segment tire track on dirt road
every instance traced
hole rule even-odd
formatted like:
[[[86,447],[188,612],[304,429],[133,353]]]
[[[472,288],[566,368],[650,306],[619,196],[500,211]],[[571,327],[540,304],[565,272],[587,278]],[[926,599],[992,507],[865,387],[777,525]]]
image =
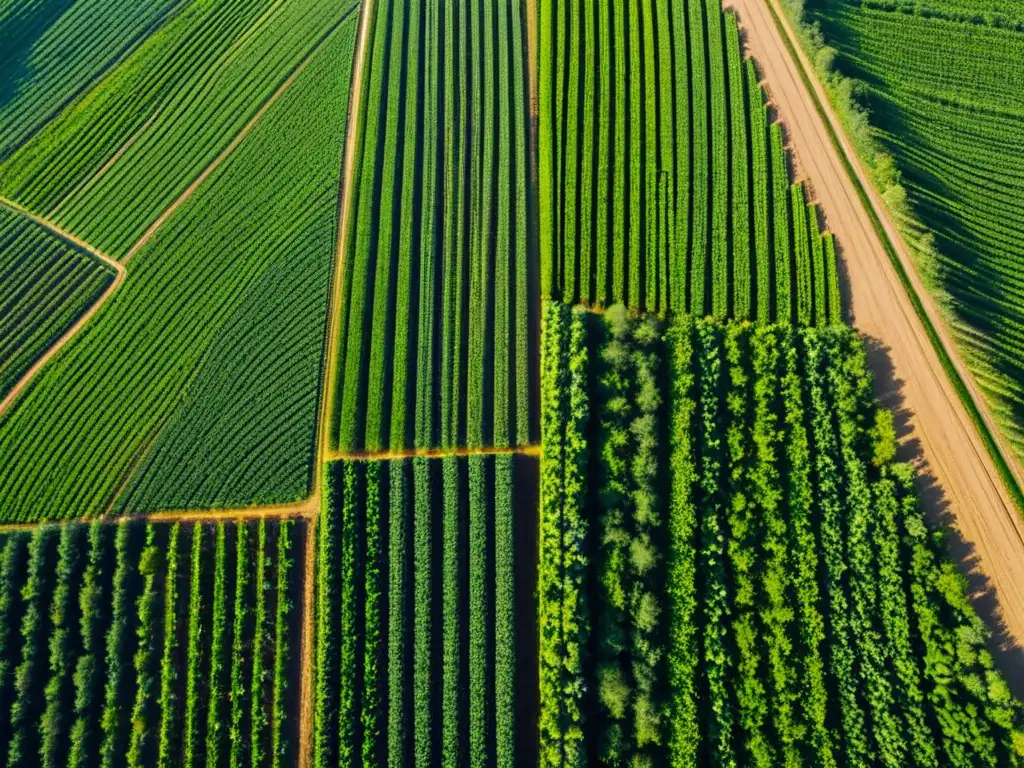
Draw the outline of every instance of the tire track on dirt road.
[[[917,465],[935,483],[921,499],[931,518],[946,519],[967,545],[954,553],[972,584],[972,601],[996,632],[1002,669],[1019,693],[1024,684],[1024,522],[975,425],[947,373],[838,152],[798,67],[813,74],[775,0],[725,0],[724,7],[736,9],[748,51],[754,56],[768,84],[774,104],[789,133],[800,170],[807,175],[839,245],[850,288],[852,321],[857,330],[882,347],[876,358],[888,358],[894,391],[878,393],[898,398],[908,420],[901,440],[905,453],[920,448]],[[913,270],[913,262],[847,142],[822,88],[812,74],[810,78],[820,102],[892,243],[945,347],[983,413],[985,406],[966,373],[936,307]],[[767,4],[771,3],[801,61],[794,60]],[[930,479],[923,477],[922,491]]]

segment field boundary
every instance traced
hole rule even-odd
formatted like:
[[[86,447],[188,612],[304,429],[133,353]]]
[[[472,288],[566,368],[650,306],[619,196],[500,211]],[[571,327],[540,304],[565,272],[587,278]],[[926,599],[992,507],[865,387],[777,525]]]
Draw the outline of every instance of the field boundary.
[[[815,109],[823,121],[830,140],[850,178],[875,230],[944,370],[976,429],[1019,515],[1024,518],[1024,498],[1016,465],[1011,463],[999,440],[997,429],[974,387],[969,371],[945,339],[943,321],[937,310],[923,299],[924,287],[917,285],[920,279],[913,264],[896,246],[890,231],[897,232],[895,226],[888,219],[889,213],[879,206],[862,181],[864,171],[856,154],[851,159],[841,139],[833,117],[823,104],[818,90],[823,86],[807,72],[806,56],[791,28],[788,18],[775,0],[763,0],[810,95]]]
[[[537,457],[542,456],[542,447],[539,443],[519,446],[467,448],[469,447],[439,448],[416,448],[387,451],[366,452],[340,451],[327,452],[326,458],[327,462],[343,461],[394,461],[418,458],[437,459],[456,457],[511,455],[519,455]]]
[[[85,326],[110,298],[123,282],[127,272],[124,265],[47,219],[32,212],[10,199],[0,196],[0,204],[31,221],[67,243],[77,250],[98,259],[103,264],[114,270],[114,279],[99,298],[90,305],[82,314],[28,369],[0,402],[0,417],[4,414],[47,363],[57,355]]]
[[[227,145],[150,225],[143,234],[122,257],[121,262],[125,264],[139,252],[174,214],[232,154],[257,125],[267,112],[294,83],[326,43],[349,18],[353,11],[349,10],[331,27],[324,33],[320,39],[257,111]]]

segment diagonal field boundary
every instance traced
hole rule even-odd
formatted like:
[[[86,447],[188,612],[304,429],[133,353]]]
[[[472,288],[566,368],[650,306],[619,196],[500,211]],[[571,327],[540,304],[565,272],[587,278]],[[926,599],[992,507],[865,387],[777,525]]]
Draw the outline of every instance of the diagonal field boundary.
[[[331,37],[349,18],[353,9],[346,12],[330,27],[285,80],[264,103],[214,160],[204,168],[191,184],[153,222],[123,257],[121,262],[126,263],[142,249],[183,204],[187,201],[224,161],[228,159],[259,122],[266,113],[295,82],[316,55]]]
[[[0,415],[6,412],[41,369],[63,349],[71,340],[92,318],[110,298],[124,280],[126,272],[124,265],[77,237],[68,232],[55,223],[28,210],[19,204],[0,195],[0,204],[21,215],[69,244],[76,249],[94,257],[114,270],[115,278],[100,297],[85,311],[73,325],[66,330],[22,376],[0,403]]]

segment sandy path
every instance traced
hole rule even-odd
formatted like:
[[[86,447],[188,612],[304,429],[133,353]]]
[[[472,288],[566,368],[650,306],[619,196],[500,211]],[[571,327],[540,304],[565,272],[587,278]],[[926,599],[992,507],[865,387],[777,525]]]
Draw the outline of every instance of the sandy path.
[[[149,513],[129,514],[114,517],[84,518],[58,521],[0,524],[0,533],[19,531],[29,531],[42,525],[88,524],[98,519],[111,524],[122,524],[133,521],[142,521],[156,523],[178,522],[191,523],[242,522],[259,520],[311,519],[315,516],[318,506],[312,498],[298,502],[284,504],[238,508],[179,510],[161,510]]]
[[[542,448],[539,444],[513,447],[447,448],[411,449],[382,452],[329,452],[326,459],[330,461],[343,460],[353,460],[376,461],[401,460],[415,458],[436,458],[478,456],[499,455],[519,455],[541,457]]]
[[[77,248],[90,254],[115,270],[115,278],[100,297],[86,310],[72,326],[66,330],[25,373],[3,399],[0,403],[0,416],[4,413],[15,401],[36,375],[94,316],[123,282],[125,275],[125,269],[123,265],[50,221],[30,212],[19,204],[4,197],[0,197],[0,204],[14,210]]]
[[[736,9],[747,40],[747,48],[761,66],[775,106],[789,133],[803,173],[808,177],[840,246],[852,296],[852,320],[858,330],[888,349],[872,356],[878,368],[880,394],[888,405],[904,407],[907,425],[902,441],[906,454],[918,456],[921,470],[932,477],[922,479],[923,499],[930,514],[947,519],[964,541],[951,543],[951,551],[971,579],[976,607],[1000,631],[1005,630],[1000,656],[1004,670],[1020,690],[1024,672],[1024,525],[981,439],[944,370],[828,134],[766,3],[771,2],[781,16],[776,0],[725,0],[724,6]],[[819,98],[895,247],[947,349],[984,413],[984,405],[959,359],[937,309],[914,272],[910,256],[853,153],[818,81],[811,77]],[[798,53],[805,72],[814,72],[802,51]],[[787,35],[794,41],[792,30],[784,19]]]
[[[345,260],[345,247],[349,226],[356,150],[358,145],[358,123],[370,25],[375,5],[374,0],[362,0],[349,103],[348,123],[342,161],[342,178],[339,191],[340,209],[333,283],[329,297],[323,368],[325,384],[320,403],[317,455],[313,483],[313,493],[309,501],[312,512],[306,540],[301,649],[299,745],[298,767],[308,768],[313,758],[314,681],[315,591],[316,518],[320,505],[323,464],[331,460],[329,441],[329,420],[336,391],[337,333],[340,326],[336,316],[340,310]]]

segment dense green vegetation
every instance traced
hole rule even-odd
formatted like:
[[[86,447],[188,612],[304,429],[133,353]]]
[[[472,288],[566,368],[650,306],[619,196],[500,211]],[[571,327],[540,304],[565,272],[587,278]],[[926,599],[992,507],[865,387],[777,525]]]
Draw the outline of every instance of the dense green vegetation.
[[[281,4],[272,0],[207,2],[189,2],[77,100],[48,123],[0,165],[0,191],[38,213],[45,214],[75,234],[115,257],[124,257],[152,223],[227,146],[249,120],[323,40],[345,20],[355,23],[355,1],[303,0]]]
[[[317,530],[316,671],[314,694],[314,766],[366,764],[488,764],[511,766],[530,759],[532,744],[523,737],[531,725],[521,720],[521,708],[530,701],[529,667],[519,661],[517,632],[532,633],[532,620],[521,599],[530,595],[528,566],[532,547],[528,534],[536,479],[536,460],[506,455],[374,462],[344,461],[327,466],[326,492]]]
[[[298,718],[299,693],[290,686],[289,655],[297,640],[290,633],[300,587],[291,564],[306,532],[304,523],[259,523],[259,542],[269,541],[258,553],[253,532],[240,525],[68,524],[60,528],[42,526],[29,533],[8,533],[0,545],[0,693],[0,757],[11,766],[227,765],[228,745],[217,735],[227,729],[215,719],[218,712],[237,711],[239,719],[274,715],[264,744],[273,745],[273,765],[294,765],[298,747],[287,722]],[[241,654],[228,659],[225,650],[232,647],[260,648],[269,662],[265,678],[253,678],[253,668]],[[248,619],[255,611],[264,611],[269,623],[262,646],[256,644],[255,627]],[[253,590],[249,580],[231,577],[258,569],[267,574],[263,591]],[[236,683],[228,693],[221,682],[229,675]],[[249,765],[232,756],[232,766]]]
[[[339,345],[339,397],[332,419],[332,444],[347,452],[371,452],[408,447],[499,446],[526,444],[532,438],[529,413],[535,364],[529,350],[536,333],[529,318],[536,301],[530,274],[531,231],[528,220],[525,68],[525,4],[518,0],[491,0],[485,3],[381,0],[375,5],[367,56],[351,212],[350,238],[346,244]]]
[[[26,141],[61,109],[97,80],[124,55],[184,4],[181,0],[139,0],[130,4],[111,0],[78,0],[78,2],[48,3],[7,2],[0,5],[0,49],[5,53],[0,68],[0,161]]]
[[[36,379],[30,391],[0,418],[0,514],[7,520],[98,515],[116,501],[116,509],[135,512],[163,508],[227,507],[296,500],[308,495],[312,479],[329,283],[336,238],[340,157],[345,131],[356,22],[354,14],[330,36],[292,85],[230,156],[131,262],[126,281],[95,318]]]
[[[806,207],[802,187],[793,187],[791,202],[769,188],[790,185],[782,143],[770,139],[766,104],[753,66],[743,60],[735,15],[722,13],[719,0],[673,3],[662,0],[647,3],[599,2],[586,7],[577,3],[540,0],[540,81],[539,164],[541,292],[544,296],[603,307],[620,301],[635,309],[817,324],[839,321],[837,281],[831,279],[820,254],[832,248],[831,236],[819,234],[816,209]]]
[[[1023,298],[1018,266],[1024,255],[1024,178],[1017,155],[1024,126],[1024,84],[1018,64],[1024,56],[1024,17],[1018,4],[1004,0],[894,0],[863,2],[824,0],[803,3],[788,1],[787,6],[814,28],[808,38],[817,65],[859,150],[868,162],[933,291],[949,313],[959,344],[1001,427],[1019,455],[1024,451],[1024,368],[1021,363]]]
[[[27,371],[76,321],[103,293],[115,278],[114,270],[91,255],[81,252],[20,214],[0,206],[0,400],[6,395]]]
[[[917,505],[912,468],[894,462],[896,443],[891,416],[876,405],[863,342],[846,327],[796,330],[786,326],[634,317],[618,305],[601,318],[551,301],[544,315],[540,570],[541,764],[577,763],[588,756],[604,763],[694,764],[701,755],[720,765],[1015,765],[1022,757],[1021,711],[986,650],[988,632],[967,601],[964,579],[947,557],[943,534],[927,525]]]

